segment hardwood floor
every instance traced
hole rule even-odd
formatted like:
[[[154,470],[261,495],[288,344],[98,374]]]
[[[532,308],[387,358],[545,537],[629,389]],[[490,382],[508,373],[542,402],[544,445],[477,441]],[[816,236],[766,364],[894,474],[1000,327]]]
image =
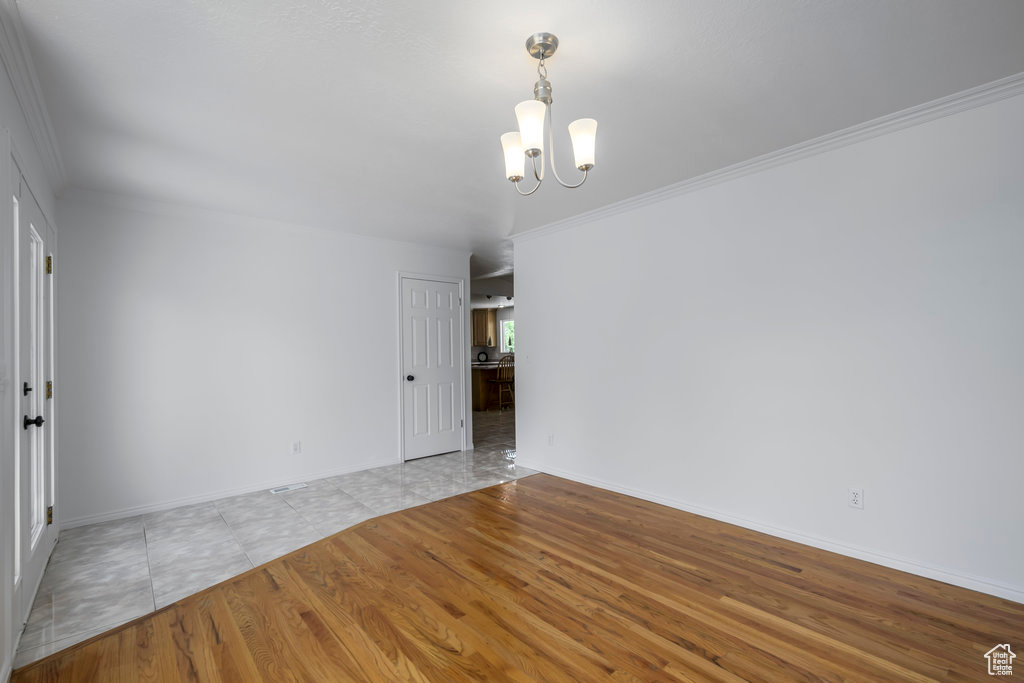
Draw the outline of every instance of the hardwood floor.
[[[460,680],[589,680],[611,678],[653,680],[979,680],[987,677],[984,653],[1001,642],[1024,651],[1024,605],[891,570],[647,502],[546,475],[536,476],[387,515],[356,526],[15,672],[12,681],[217,681]]]

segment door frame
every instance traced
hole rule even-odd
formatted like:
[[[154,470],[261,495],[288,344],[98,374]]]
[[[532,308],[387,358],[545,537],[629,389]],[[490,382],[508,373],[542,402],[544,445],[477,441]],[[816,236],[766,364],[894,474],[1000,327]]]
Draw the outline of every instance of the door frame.
[[[15,608],[14,578],[17,573],[15,566],[15,487],[20,485],[14,477],[19,435],[14,428],[18,406],[14,388],[15,370],[14,346],[17,342],[14,333],[15,314],[14,261],[17,257],[14,247],[13,202],[14,159],[10,133],[4,127],[0,131],[0,216],[0,324],[0,432],[0,505],[0,608],[3,621],[0,628],[0,677],[7,678],[21,630],[21,616]]]
[[[402,271],[396,273],[397,327],[397,360],[395,373],[396,377],[399,428],[398,433],[398,462],[405,462],[405,421],[404,388],[405,380],[403,371],[404,357],[404,322],[403,313],[404,307],[402,281],[406,279],[416,279],[459,285],[460,309],[462,314],[461,335],[459,341],[463,356],[463,361],[460,365],[460,398],[459,405],[461,409],[463,424],[462,428],[461,451],[473,447],[468,436],[472,430],[471,416],[467,414],[467,385],[469,356],[467,343],[468,305],[464,278],[449,276],[441,276]]]

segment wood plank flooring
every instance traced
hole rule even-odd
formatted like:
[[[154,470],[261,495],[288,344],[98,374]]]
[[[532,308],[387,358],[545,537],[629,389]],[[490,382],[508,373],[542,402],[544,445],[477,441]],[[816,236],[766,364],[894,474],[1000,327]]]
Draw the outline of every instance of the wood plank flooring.
[[[1024,605],[921,578],[548,475],[535,476],[373,519],[15,672],[12,681],[156,681],[599,680],[987,680],[984,653],[1000,642],[1024,652]]]

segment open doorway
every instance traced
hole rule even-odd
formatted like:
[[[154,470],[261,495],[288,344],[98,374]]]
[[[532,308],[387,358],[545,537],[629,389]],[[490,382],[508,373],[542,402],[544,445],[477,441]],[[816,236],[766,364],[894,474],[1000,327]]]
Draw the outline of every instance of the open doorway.
[[[471,350],[473,425],[473,440],[475,449],[500,452],[508,459],[514,459],[516,446],[515,435],[515,308],[510,277],[474,280],[471,301]]]

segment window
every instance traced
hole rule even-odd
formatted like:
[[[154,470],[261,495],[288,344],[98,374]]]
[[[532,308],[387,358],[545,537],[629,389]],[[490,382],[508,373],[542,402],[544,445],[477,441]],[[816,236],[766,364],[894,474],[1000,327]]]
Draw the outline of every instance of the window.
[[[514,353],[514,320],[505,320],[500,322],[500,349],[501,353]]]

